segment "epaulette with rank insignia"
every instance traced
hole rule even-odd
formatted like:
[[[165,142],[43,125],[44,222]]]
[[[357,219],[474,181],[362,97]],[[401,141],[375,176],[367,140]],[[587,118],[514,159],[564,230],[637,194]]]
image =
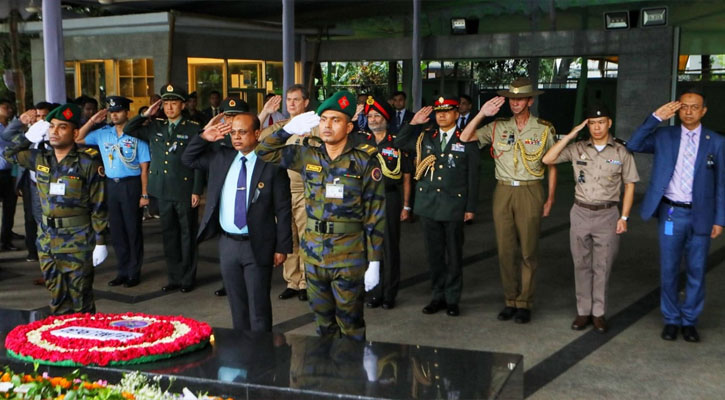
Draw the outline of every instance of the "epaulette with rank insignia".
[[[189,123],[196,125],[200,125],[198,121],[192,120],[188,120]]]
[[[303,146],[313,148],[320,148],[324,142],[323,143],[322,139],[316,136],[308,136],[303,139]]]
[[[100,157],[100,152],[94,148],[88,147],[84,149],[83,148],[82,152],[92,157],[92,158],[96,158]]]
[[[627,143],[628,142],[624,140],[616,137],[612,139],[616,142],[626,147]]]
[[[366,143],[362,143],[355,146],[356,150],[357,149],[365,152],[370,156],[376,155],[374,154],[378,152],[376,147]]]
[[[156,117],[155,120],[160,121],[167,121],[167,119],[163,118]]]
[[[537,118],[537,122],[540,124],[548,126],[552,126],[554,125],[550,122],[546,120],[539,118]]]

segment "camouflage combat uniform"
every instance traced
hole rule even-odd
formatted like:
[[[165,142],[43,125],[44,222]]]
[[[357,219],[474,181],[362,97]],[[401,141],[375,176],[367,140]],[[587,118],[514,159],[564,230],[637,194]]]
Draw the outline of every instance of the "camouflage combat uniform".
[[[42,211],[42,218],[37,241],[40,264],[46,286],[51,293],[50,309],[53,314],[65,314],[77,312],[95,312],[92,284],[94,275],[92,256],[95,245],[106,245],[108,220],[104,196],[104,175],[102,161],[97,150],[89,149],[81,150],[75,147],[58,163],[52,147],[30,149],[31,142],[21,135],[14,138],[14,145],[6,149],[4,156],[21,166],[35,172]],[[63,184],[62,195],[51,194],[51,184]]]
[[[313,146],[308,138],[302,146],[285,144],[291,135],[282,129],[262,141],[256,149],[258,156],[264,160],[298,172],[302,175],[306,202],[307,226],[300,243],[301,255],[306,267],[307,286],[310,305],[315,314],[318,333],[322,335],[339,333],[358,339],[365,339],[365,326],[363,318],[363,280],[368,261],[382,261],[384,226],[384,186],[375,147],[365,144],[356,144],[349,139],[341,155],[332,161],[328,155],[324,144],[318,147]],[[327,195],[331,184],[341,184],[344,188],[343,198],[333,198]]]

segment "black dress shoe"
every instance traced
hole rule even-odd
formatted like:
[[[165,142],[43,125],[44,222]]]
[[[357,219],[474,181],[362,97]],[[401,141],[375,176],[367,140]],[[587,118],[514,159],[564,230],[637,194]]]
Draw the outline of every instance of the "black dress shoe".
[[[222,297],[226,296],[227,294],[225,287],[221,287],[221,288],[215,291],[214,294],[215,296]]]
[[[682,328],[682,334],[685,341],[695,343],[700,341],[700,338],[695,326],[687,326],[683,325]]]
[[[369,308],[377,308],[381,306],[382,302],[382,300],[378,298],[374,297],[371,297],[366,303],[366,307]]]
[[[11,243],[6,243],[1,245],[0,246],[0,250],[5,251],[16,251],[20,249],[16,247]]]
[[[298,296],[299,291],[294,289],[288,288],[287,288],[279,295],[279,299],[285,300],[293,297]]]
[[[126,283],[127,279],[128,278],[122,277],[117,277],[112,280],[108,282],[108,286],[114,287],[112,286],[118,286],[123,284]]]
[[[183,293],[188,293],[194,290],[194,287],[192,286],[182,286],[180,290]]]
[[[515,323],[524,324],[530,322],[530,310],[522,308],[518,308],[514,317],[514,321]]]
[[[134,287],[140,284],[140,280],[137,278],[133,278],[129,279],[122,285],[127,288]]]
[[[393,300],[387,300],[382,302],[382,308],[386,310],[393,309],[395,306],[395,301]]]
[[[307,289],[302,289],[299,291],[298,298],[301,301],[308,301]]]
[[[505,321],[510,320],[516,314],[517,308],[513,307],[506,306],[497,316],[498,320]]]
[[[11,239],[14,240],[24,240],[25,238],[25,236],[18,234],[14,232],[11,232]]]
[[[677,339],[678,326],[673,324],[666,324],[663,329],[662,333],[661,334],[661,338],[668,341],[673,341]]]
[[[446,314],[450,316],[458,316],[460,315],[460,311],[458,305],[456,304],[449,304],[448,306],[447,304],[447,309]]]
[[[180,288],[180,285],[173,284],[169,284],[161,288],[162,291],[165,292],[170,292],[176,290]]]
[[[423,314],[433,314],[437,312],[446,308],[446,304],[445,301],[439,300],[434,300],[422,309]]]
[[[26,258],[26,261],[29,262],[35,262],[39,261],[39,259],[37,253],[33,254],[34,253],[29,253]]]

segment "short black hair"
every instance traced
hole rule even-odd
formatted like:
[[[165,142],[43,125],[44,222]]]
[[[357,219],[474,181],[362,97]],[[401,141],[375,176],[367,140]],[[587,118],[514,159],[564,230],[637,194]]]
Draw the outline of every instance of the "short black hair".
[[[220,97],[221,97],[221,93],[220,92],[216,90],[212,90],[209,94],[210,97],[215,94],[219,96]]]
[[[296,91],[300,91],[304,100],[306,100],[309,99],[309,93],[306,88],[306,87],[300,84],[296,84],[291,86],[286,90],[286,94]]]
[[[407,99],[407,96],[405,92],[403,91],[395,91],[394,93],[393,91],[392,97],[401,96],[403,96],[404,99]]]
[[[679,98],[687,94],[692,94],[700,96],[703,100],[703,107],[707,107],[706,98],[702,89],[698,87],[691,87],[686,89],[681,92]]]
[[[8,99],[4,98],[0,98],[0,105],[5,104],[9,104],[7,105],[12,106],[12,102]]]
[[[242,112],[234,115],[233,119],[237,117],[238,116],[248,116],[252,118],[253,126],[253,130],[255,131],[260,129],[261,127],[261,123],[259,119],[255,113],[247,112]]]
[[[49,103],[50,102],[41,101],[34,106],[34,109],[40,109],[45,110],[52,111],[53,108],[55,108],[53,104]]]
[[[469,95],[465,94],[462,94],[458,96],[460,97],[458,98],[462,99],[466,99],[469,103],[473,103],[472,99]]]
[[[74,103],[82,107],[86,105],[84,104],[90,103],[95,104],[93,105],[98,106],[98,102],[96,99],[86,95],[82,95],[80,96],[74,100]]]

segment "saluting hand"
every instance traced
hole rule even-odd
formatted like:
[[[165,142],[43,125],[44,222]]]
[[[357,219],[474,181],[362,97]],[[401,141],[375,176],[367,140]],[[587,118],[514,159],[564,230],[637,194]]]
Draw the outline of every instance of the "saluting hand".
[[[25,125],[30,125],[34,123],[36,118],[37,113],[35,109],[30,109],[21,114],[19,118],[21,122]]]
[[[214,142],[222,139],[228,134],[232,131],[232,126],[228,123],[221,123],[205,128],[201,134],[201,138],[209,142]]]
[[[566,138],[571,139],[575,138],[582,129],[587,125],[588,121],[588,119],[586,119],[578,125],[573,128],[566,136]]]
[[[478,114],[484,116],[482,117],[492,116],[496,115],[499,111],[502,106],[505,102],[505,97],[501,96],[497,96],[485,102]]]
[[[162,104],[163,100],[159,99],[149,107],[143,115],[145,117],[147,117],[155,115],[158,111]]]
[[[352,119],[352,121],[357,121],[358,118],[360,113],[362,113],[364,110],[365,104],[358,104],[356,107],[356,111]]]
[[[272,114],[278,110],[279,110],[281,104],[282,98],[280,95],[276,95],[272,97],[264,104],[262,111],[267,113],[268,114]]]
[[[221,122],[221,120],[226,116],[222,113],[219,113],[210,120],[207,123],[204,127],[204,131],[205,130],[208,128]]]
[[[433,106],[427,106],[422,108],[417,112],[415,114],[411,120],[409,124],[412,125],[418,125],[427,123],[429,120],[429,116],[433,110]]]
[[[101,109],[90,118],[89,120],[93,125],[101,123],[106,121],[106,117],[108,113],[108,109]]]
[[[681,107],[681,103],[678,101],[674,101],[665,104],[658,108],[654,113],[655,115],[663,121],[667,120],[673,117],[676,113]]]

